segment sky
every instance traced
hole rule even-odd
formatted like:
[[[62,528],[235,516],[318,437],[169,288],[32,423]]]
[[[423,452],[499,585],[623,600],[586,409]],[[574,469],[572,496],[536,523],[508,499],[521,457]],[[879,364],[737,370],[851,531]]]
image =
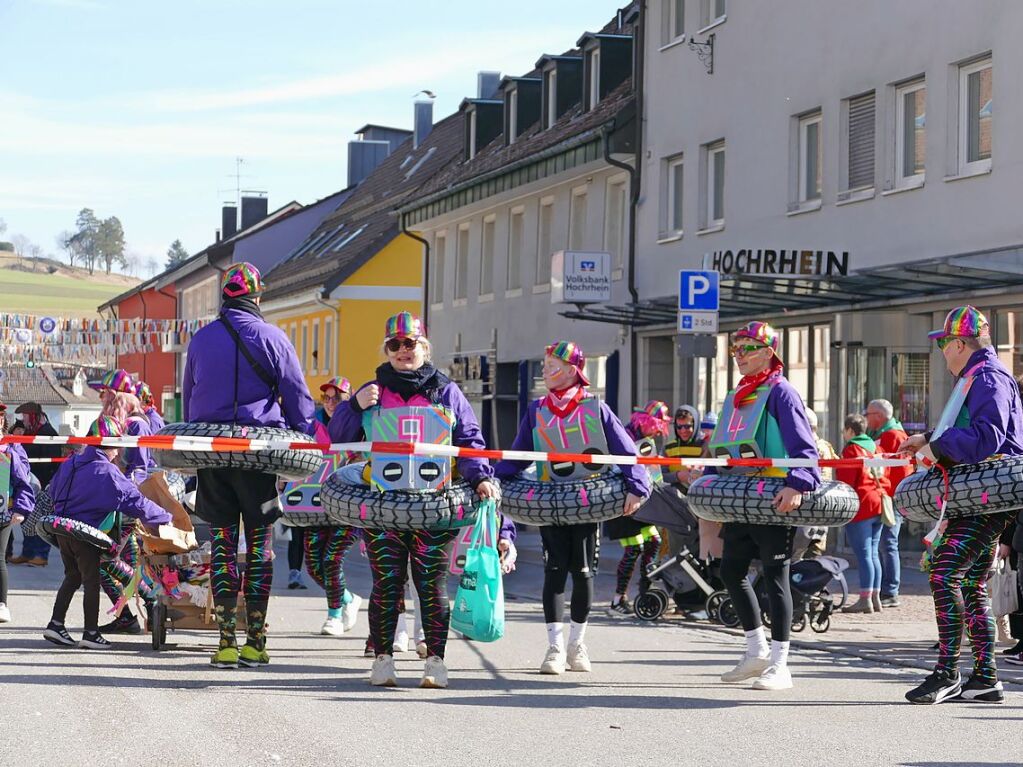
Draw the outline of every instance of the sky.
[[[220,223],[220,205],[236,198],[236,157],[243,157],[241,188],[268,191],[270,210],[293,200],[308,204],[345,187],[347,143],[366,122],[411,128],[414,94],[426,88],[436,94],[435,121],[455,111],[463,98],[475,95],[477,71],[491,69],[514,75],[526,73],[541,55],[569,50],[583,32],[599,29],[617,10],[616,0],[409,0],[358,2],[345,0],[178,0],[170,4],[130,0],[0,0],[0,217],[9,227],[0,240],[21,234],[56,256],[56,235],[73,227],[78,210],[90,206],[101,219],[116,214],[124,226],[128,251],[164,263],[170,242],[179,238],[191,254],[210,244]]]

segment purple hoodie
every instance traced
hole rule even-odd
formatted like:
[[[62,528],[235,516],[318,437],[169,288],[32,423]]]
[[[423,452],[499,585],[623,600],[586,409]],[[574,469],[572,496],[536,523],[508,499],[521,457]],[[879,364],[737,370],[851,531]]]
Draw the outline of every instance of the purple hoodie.
[[[151,472],[156,470],[157,465],[149,448],[125,448],[122,453],[122,460],[125,475],[137,485],[145,481]],[[126,433],[130,436],[150,436],[154,433],[151,428],[149,419],[143,416],[134,416],[129,418]]]
[[[163,418],[156,409],[155,407],[150,406],[145,409],[145,414],[150,424],[151,433],[155,434],[161,430],[166,424]]]
[[[616,455],[637,455],[636,445],[617,416],[612,412],[605,402],[601,401],[600,406],[602,424],[610,453]],[[520,423],[519,430],[509,450],[534,451],[534,440],[533,435],[536,424],[536,414],[543,401],[543,397],[530,403],[527,413]],[[649,473],[643,465],[624,465],[619,467],[629,492],[641,498],[649,497],[651,490]],[[529,461],[503,460],[496,465],[496,477],[503,479],[513,477],[531,465]]]
[[[9,453],[11,460],[10,483],[11,509],[0,509],[0,524],[7,524],[1,520],[9,520],[13,512],[28,518],[35,506],[35,493],[30,480],[30,465],[22,446],[13,444],[0,446],[0,451]]]
[[[977,374],[967,395],[965,404],[970,417],[970,425],[966,428],[949,428],[930,444],[935,457],[956,464],[967,464],[980,462],[996,454],[1023,455],[1023,410],[1017,384],[991,347],[975,351],[963,370],[968,370],[981,361],[987,363]]]
[[[259,426],[284,427],[307,434],[313,435],[315,406],[309,391],[293,346],[283,331],[251,313],[236,309],[226,309],[222,316],[233,325],[245,346],[265,370],[276,378],[280,402],[274,399],[268,386],[259,378],[220,321],[213,322],[198,331],[189,343],[182,385],[183,417],[184,421]],[[237,421],[235,421],[235,383],[237,379]]]
[[[102,525],[111,512],[120,512],[126,516],[138,519],[148,526],[170,523],[171,515],[142,495],[136,486],[110,461],[105,452],[88,445],[82,452],[71,457],[60,466],[49,487],[49,493],[53,501],[56,515],[79,520],[95,527]]]

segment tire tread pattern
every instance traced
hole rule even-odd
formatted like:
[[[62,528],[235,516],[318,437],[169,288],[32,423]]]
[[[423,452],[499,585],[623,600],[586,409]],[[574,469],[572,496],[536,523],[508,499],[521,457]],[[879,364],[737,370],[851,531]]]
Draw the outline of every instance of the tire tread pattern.
[[[501,511],[516,522],[538,526],[564,525],[603,522],[620,516],[628,493],[622,474],[609,472],[595,477],[569,482],[547,482],[524,478],[505,480],[502,484]]]
[[[963,464],[949,469],[949,490],[945,516],[949,519],[964,518],[1023,509],[1023,456],[1007,456],[971,464]],[[945,491],[944,478],[940,470],[936,469],[912,474],[899,483],[894,496],[894,504],[897,511],[912,521],[933,522],[940,518],[940,500]]]
[[[835,481],[824,481],[817,490],[803,494],[802,506],[785,515],[779,514],[772,505],[773,497],[785,486],[783,477],[772,477],[737,475],[706,475],[691,483],[687,496],[690,507],[697,516],[710,521],[789,526],[841,526],[851,521],[858,511],[859,499],[854,489],[847,484]]]
[[[476,523],[478,497],[471,486],[463,480],[457,480],[443,490],[426,492],[395,490],[381,492],[363,484],[356,485],[344,482],[336,472],[321,487],[321,501],[328,520],[326,524],[385,530],[422,530],[441,531],[465,527]]]
[[[116,548],[115,542],[104,532],[79,520],[58,516],[52,514],[41,517],[36,524],[36,533],[45,541],[52,546],[58,546],[57,538],[62,537],[70,537],[89,544],[105,553],[112,553]]]

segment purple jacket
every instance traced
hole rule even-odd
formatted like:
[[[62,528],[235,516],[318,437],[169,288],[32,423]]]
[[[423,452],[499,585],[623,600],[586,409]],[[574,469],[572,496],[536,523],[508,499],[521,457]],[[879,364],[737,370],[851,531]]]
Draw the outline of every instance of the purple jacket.
[[[774,418],[778,425],[785,450],[789,458],[820,460],[813,433],[806,415],[804,402],[798,392],[786,378],[781,377],[777,384],[772,386],[766,405],[767,413]],[[821,476],[819,467],[813,468],[793,468],[788,470],[785,481],[786,486],[801,492],[811,492],[821,485]],[[706,467],[704,474],[717,474],[715,467]]]
[[[11,512],[20,514],[27,518],[35,507],[35,493],[30,481],[30,465],[26,455],[21,445],[0,445],[0,452],[8,452],[11,458],[10,489],[12,503],[10,509],[0,509],[0,519],[6,519]]]
[[[438,404],[454,413],[455,425],[452,436],[453,446],[486,449],[476,416],[464,395],[455,383],[450,382],[440,391]],[[354,396],[339,405],[329,423],[328,431],[333,442],[363,441],[366,437],[363,427],[363,413]],[[456,462],[460,474],[475,488],[480,482],[494,477],[494,470],[486,460],[475,458],[457,458]],[[376,382],[372,381],[363,385],[358,391]]]
[[[977,374],[967,395],[965,404],[970,417],[970,425],[966,428],[949,428],[940,437],[929,443],[936,457],[955,464],[977,463],[995,454],[1023,455],[1023,407],[1016,382],[997,356],[994,349],[988,347],[977,351],[971,356],[964,370],[968,370],[979,362],[986,362],[985,367]]]
[[[164,419],[154,407],[150,406],[145,412],[146,416],[149,421],[151,430],[151,434],[155,434],[161,430],[166,424]]]
[[[605,403],[601,400],[600,405],[602,424],[610,453],[616,455],[637,455],[636,445],[621,422]],[[533,435],[536,424],[536,414],[542,403],[543,397],[530,403],[526,414],[521,421],[517,434],[510,448],[512,450],[533,451],[534,447]],[[630,493],[641,498],[649,496],[651,491],[649,474],[646,467],[638,465],[624,465],[619,467]],[[496,464],[496,476],[503,479],[512,477],[524,470],[530,465],[530,461],[502,460]]]
[[[151,450],[147,448],[125,448],[122,453],[122,459],[125,475],[136,484],[144,482],[151,472],[156,470],[157,466]],[[127,436],[149,436],[153,435],[148,418],[138,417],[131,417],[128,422],[127,429]]]
[[[88,446],[80,453],[74,455],[61,465],[49,488],[49,493],[54,503],[55,514],[78,520],[98,528],[111,512],[120,512],[126,516],[141,520],[145,524],[151,526],[169,523],[171,518],[170,514],[142,495],[136,486],[108,458],[106,454],[96,447]]]
[[[196,333],[188,346],[187,361],[182,384],[183,417],[185,421],[260,426],[284,427],[312,435],[315,408],[293,346],[283,331],[253,314],[235,309],[227,309],[223,315],[234,327],[248,350],[270,375],[276,376],[279,401],[274,399],[268,386],[262,381],[242,354],[221,322],[213,322]],[[237,421],[235,421],[235,382],[237,378]]]

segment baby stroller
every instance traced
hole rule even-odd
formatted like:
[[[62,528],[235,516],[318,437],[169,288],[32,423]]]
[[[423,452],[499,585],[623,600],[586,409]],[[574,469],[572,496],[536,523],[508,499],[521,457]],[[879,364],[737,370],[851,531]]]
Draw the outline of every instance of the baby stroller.
[[[844,574],[849,565],[848,561],[837,557],[821,556],[794,562],[790,568],[790,581],[793,600],[792,632],[802,632],[809,626],[814,633],[825,633],[830,627],[830,616],[847,602],[848,587]],[[770,626],[767,592],[759,568],[750,575],[764,625]],[[739,619],[730,598],[726,597],[718,605],[718,618],[722,624],[729,627],[739,626]]]
[[[692,553],[699,545],[698,523],[680,492],[671,484],[656,485],[650,498],[634,516],[638,521],[665,529],[668,533],[670,554],[648,568],[646,574],[652,585],[634,601],[634,612],[638,618],[645,621],[655,621],[665,613],[672,599],[681,607],[692,605],[706,606],[708,613],[712,612],[709,597],[722,587],[714,571]]]

